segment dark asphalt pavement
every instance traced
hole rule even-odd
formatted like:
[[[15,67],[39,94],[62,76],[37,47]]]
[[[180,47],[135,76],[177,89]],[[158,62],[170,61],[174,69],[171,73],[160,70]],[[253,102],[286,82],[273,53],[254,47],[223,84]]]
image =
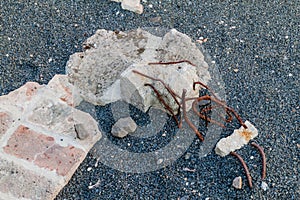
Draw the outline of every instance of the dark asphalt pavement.
[[[260,157],[256,150],[249,145],[238,151],[246,161],[253,177],[254,188],[250,190],[247,184],[243,169],[234,157],[220,158],[212,152],[204,158],[198,158],[199,143],[196,139],[187,151],[189,156],[184,155],[171,165],[153,172],[138,174],[131,174],[118,171],[99,163],[98,167],[88,172],[87,168],[95,164],[97,157],[91,152],[76,172],[69,183],[60,193],[56,199],[194,199],[300,199],[299,179],[300,125],[299,107],[300,41],[300,1],[228,1],[168,0],[160,1],[148,0],[143,3],[145,12],[141,15],[122,10],[119,4],[105,0],[92,1],[76,0],[69,1],[51,0],[25,0],[9,1],[0,0],[0,94],[4,95],[30,81],[36,81],[44,85],[56,74],[65,73],[65,65],[70,55],[82,50],[82,43],[98,29],[102,28],[110,30],[130,30],[139,27],[158,27],[175,28],[195,39],[202,37],[209,39],[203,46],[218,66],[226,87],[227,103],[238,111],[243,118],[252,121],[260,132],[255,141],[264,147],[267,158],[267,177],[265,181],[270,188],[264,192],[260,186]],[[232,180],[240,174],[244,181],[243,190],[236,190],[231,187]],[[99,186],[90,190],[88,186],[99,181]],[[184,168],[196,169],[194,172],[183,171]],[[230,134],[230,130],[224,130],[224,135]]]

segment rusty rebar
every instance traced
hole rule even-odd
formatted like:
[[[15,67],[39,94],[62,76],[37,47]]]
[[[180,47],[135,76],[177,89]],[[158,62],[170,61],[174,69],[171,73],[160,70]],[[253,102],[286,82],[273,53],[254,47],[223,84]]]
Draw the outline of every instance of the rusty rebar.
[[[217,98],[212,97],[208,95],[203,95],[205,96],[191,98],[187,98],[186,101],[189,100],[194,100],[193,104],[196,104],[196,102],[199,102],[203,100],[209,100],[213,101],[218,104],[220,105],[229,112],[231,112],[236,118],[242,126],[246,129],[247,129],[247,127],[241,118],[234,109],[228,106],[222,101]]]
[[[216,124],[224,128],[225,128],[225,126],[219,122],[208,117],[204,115],[200,112],[199,113],[197,107],[198,103],[197,99],[193,101],[192,105],[192,109],[196,115],[202,119],[208,121],[208,122]]]
[[[188,63],[193,66],[197,66],[190,61],[188,60],[181,60],[179,61],[164,62],[160,61],[161,62],[151,62],[147,64],[150,65],[170,65],[177,64],[185,62]]]
[[[193,90],[195,90],[195,87],[198,83],[200,85],[209,91],[212,95],[213,96],[217,99],[219,98],[215,95],[214,91],[210,88],[210,87],[199,81],[195,82],[193,82]]]
[[[248,182],[250,188],[251,188],[253,187],[252,182],[252,178],[248,168],[245,162],[242,157],[238,154],[234,152],[230,152],[230,154],[236,157],[237,159],[238,157],[238,159],[242,165],[246,174],[246,175]]]
[[[230,154],[238,158],[241,164],[242,164],[246,174],[249,186],[251,188],[253,187],[252,182],[252,180],[251,175],[247,166],[243,158],[238,154],[232,151],[231,153],[230,151]]]
[[[260,154],[262,158],[262,172],[261,179],[264,180],[266,176],[266,158],[263,148],[256,143],[254,142],[253,142],[250,144],[258,149]]]
[[[158,81],[162,83],[163,85],[171,95],[174,99],[177,105],[178,104],[180,107],[180,104],[176,97],[180,98],[180,96],[173,91],[162,79],[152,77],[136,70],[133,70],[131,71],[142,76],[150,79],[154,81]]]
[[[202,135],[195,126],[188,118],[187,115],[186,106],[186,102],[185,98],[187,90],[185,89],[183,89],[182,96],[182,108],[183,116],[186,122],[195,133],[198,137],[201,140],[199,141],[204,141],[204,137]]]
[[[144,86],[148,86],[152,88],[157,97],[161,104],[163,104],[164,108],[169,111],[172,116],[176,122],[179,128],[181,128],[181,122],[179,122],[171,107],[166,103],[162,96],[159,92],[152,84],[147,83],[145,84],[144,85]],[[180,112],[180,109],[179,110]]]

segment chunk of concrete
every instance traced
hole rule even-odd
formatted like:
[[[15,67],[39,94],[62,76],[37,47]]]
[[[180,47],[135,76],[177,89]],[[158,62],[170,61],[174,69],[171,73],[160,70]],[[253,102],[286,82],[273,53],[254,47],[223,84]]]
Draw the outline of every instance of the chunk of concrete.
[[[125,117],[127,118],[122,118],[117,121],[113,126],[111,132],[112,135],[116,137],[122,138],[128,135],[128,133],[131,133],[135,131],[137,127],[136,123],[132,119],[131,117]]]
[[[246,129],[243,127],[238,128],[240,129],[235,129],[232,135],[229,136],[225,138],[222,138],[217,144],[215,149],[215,153],[223,157],[229,154],[229,153],[239,149],[246,144],[252,139],[256,137],[258,134],[258,130],[248,121],[246,121],[245,124],[248,128]]]
[[[70,81],[76,88],[84,100],[95,105],[105,105],[119,100],[123,100],[136,106],[145,112],[152,101],[153,105],[158,105],[157,100],[153,94],[149,87],[144,87],[144,82],[153,83],[151,80],[143,78],[130,72],[133,68],[148,75],[161,78],[165,81],[181,96],[182,88],[188,89],[187,96],[192,95],[191,92],[193,81],[200,81],[206,84],[211,79],[208,70],[208,65],[204,60],[204,56],[197,46],[188,36],[173,29],[167,32],[162,33],[156,35],[141,29],[125,32],[117,32],[107,31],[102,29],[86,41],[86,47],[84,52],[73,54],[68,61],[66,69]],[[194,66],[184,63],[173,65],[147,65],[151,62],[160,62],[178,61],[180,60],[188,60],[197,66]],[[143,97],[143,93],[151,95],[148,100]],[[137,102],[134,102],[139,95],[143,98]],[[158,88],[160,83],[155,83]],[[138,91],[138,95],[133,94]],[[165,93],[162,88],[161,92]],[[201,88],[199,86],[196,91]]]

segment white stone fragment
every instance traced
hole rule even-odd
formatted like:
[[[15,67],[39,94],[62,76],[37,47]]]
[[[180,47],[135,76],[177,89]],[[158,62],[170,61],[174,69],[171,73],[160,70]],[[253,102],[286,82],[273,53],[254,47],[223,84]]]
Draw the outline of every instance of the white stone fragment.
[[[117,121],[113,126],[111,132],[112,135],[116,137],[122,138],[129,134],[130,133],[135,131],[137,127],[136,123],[133,121],[131,117],[125,117],[127,118],[122,118]]]
[[[245,124],[248,128],[246,129],[243,127],[238,128],[240,129],[235,129],[232,135],[229,136],[220,140],[217,144],[215,149],[215,153],[223,157],[229,154],[229,153],[239,149],[246,144],[252,139],[256,137],[258,134],[258,130],[248,121],[246,121]]]
[[[266,182],[262,181],[261,186],[262,190],[266,191],[267,190],[269,189],[268,184]]]
[[[237,176],[239,177],[234,178],[232,185],[235,189],[242,189],[242,180],[241,176]]]
[[[139,14],[142,14],[143,10],[143,6],[144,5],[140,4],[140,0],[111,0],[117,2],[121,2],[121,5],[122,9],[128,10]]]

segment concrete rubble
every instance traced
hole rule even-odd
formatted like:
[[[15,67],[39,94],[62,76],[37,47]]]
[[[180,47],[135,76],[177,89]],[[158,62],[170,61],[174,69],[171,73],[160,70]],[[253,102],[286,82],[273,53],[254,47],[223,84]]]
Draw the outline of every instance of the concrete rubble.
[[[102,29],[97,32],[85,42],[85,51],[73,54],[67,64],[66,70],[69,76],[69,80],[78,90],[83,99],[95,105],[103,105],[120,100],[123,100],[146,112],[149,107],[154,105],[164,110],[163,106],[157,102],[157,98],[151,88],[144,86],[144,83],[153,83],[151,80],[131,72],[133,69],[156,78],[161,78],[175,90],[180,96],[184,87],[188,90],[187,95],[193,98],[199,94],[192,90],[193,81],[201,81],[206,84],[210,78],[208,70],[208,64],[204,61],[204,57],[196,44],[192,42],[188,36],[173,29],[158,36],[144,30],[140,29],[127,32],[117,32],[107,31]],[[166,62],[180,60],[188,60],[195,64],[196,67],[187,63],[183,63],[174,65],[148,65],[149,62],[157,62],[161,61]],[[172,110],[178,110],[172,99],[168,103],[173,106]],[[200,85],[196,90],[200,90]],[[192,105],[187,105],[188,109]]]
[[[135,123],[131,117],[127,117],[125,118],[120,118],[113,126],[111,132],[112,135],[116,137],[122,138],[128,135],[128,133],[131,133],[135,131],[137,127],[136,123]]]
[[[90,149],[101,137],[101,133],[98,129],[97,122],[88,114],[72,107],[80,103],[80,97],[76,95],[75,89],[72,85],[68,83],[66,75],[57,75],[46,85],[40,85],[34,82],[29,82],[18,89],[6,95],[0,97],[0,195],[0,199],[53,199],[58,193],[64,185],[66,185],[77,168],[84,159]]]
[[[249,121],[245,121],[245,125],[249,128],[245,129],[244,127],[240,127],[239,129],[235,129],[233,133],[229,136],[225,138],[222,138],[217,144],[215,149],[215,153],[223,157],[229,154],[229,153],[239,149],[249,142],[250,140],[256,138],[254,137],[258,136],[258,131]]]
[[[121,5],[122,9],[134,12],[138,14],[142,14],[143,12],[143,6],[140,2],[140,0],[112,0],[110,1],[121,2]]]

